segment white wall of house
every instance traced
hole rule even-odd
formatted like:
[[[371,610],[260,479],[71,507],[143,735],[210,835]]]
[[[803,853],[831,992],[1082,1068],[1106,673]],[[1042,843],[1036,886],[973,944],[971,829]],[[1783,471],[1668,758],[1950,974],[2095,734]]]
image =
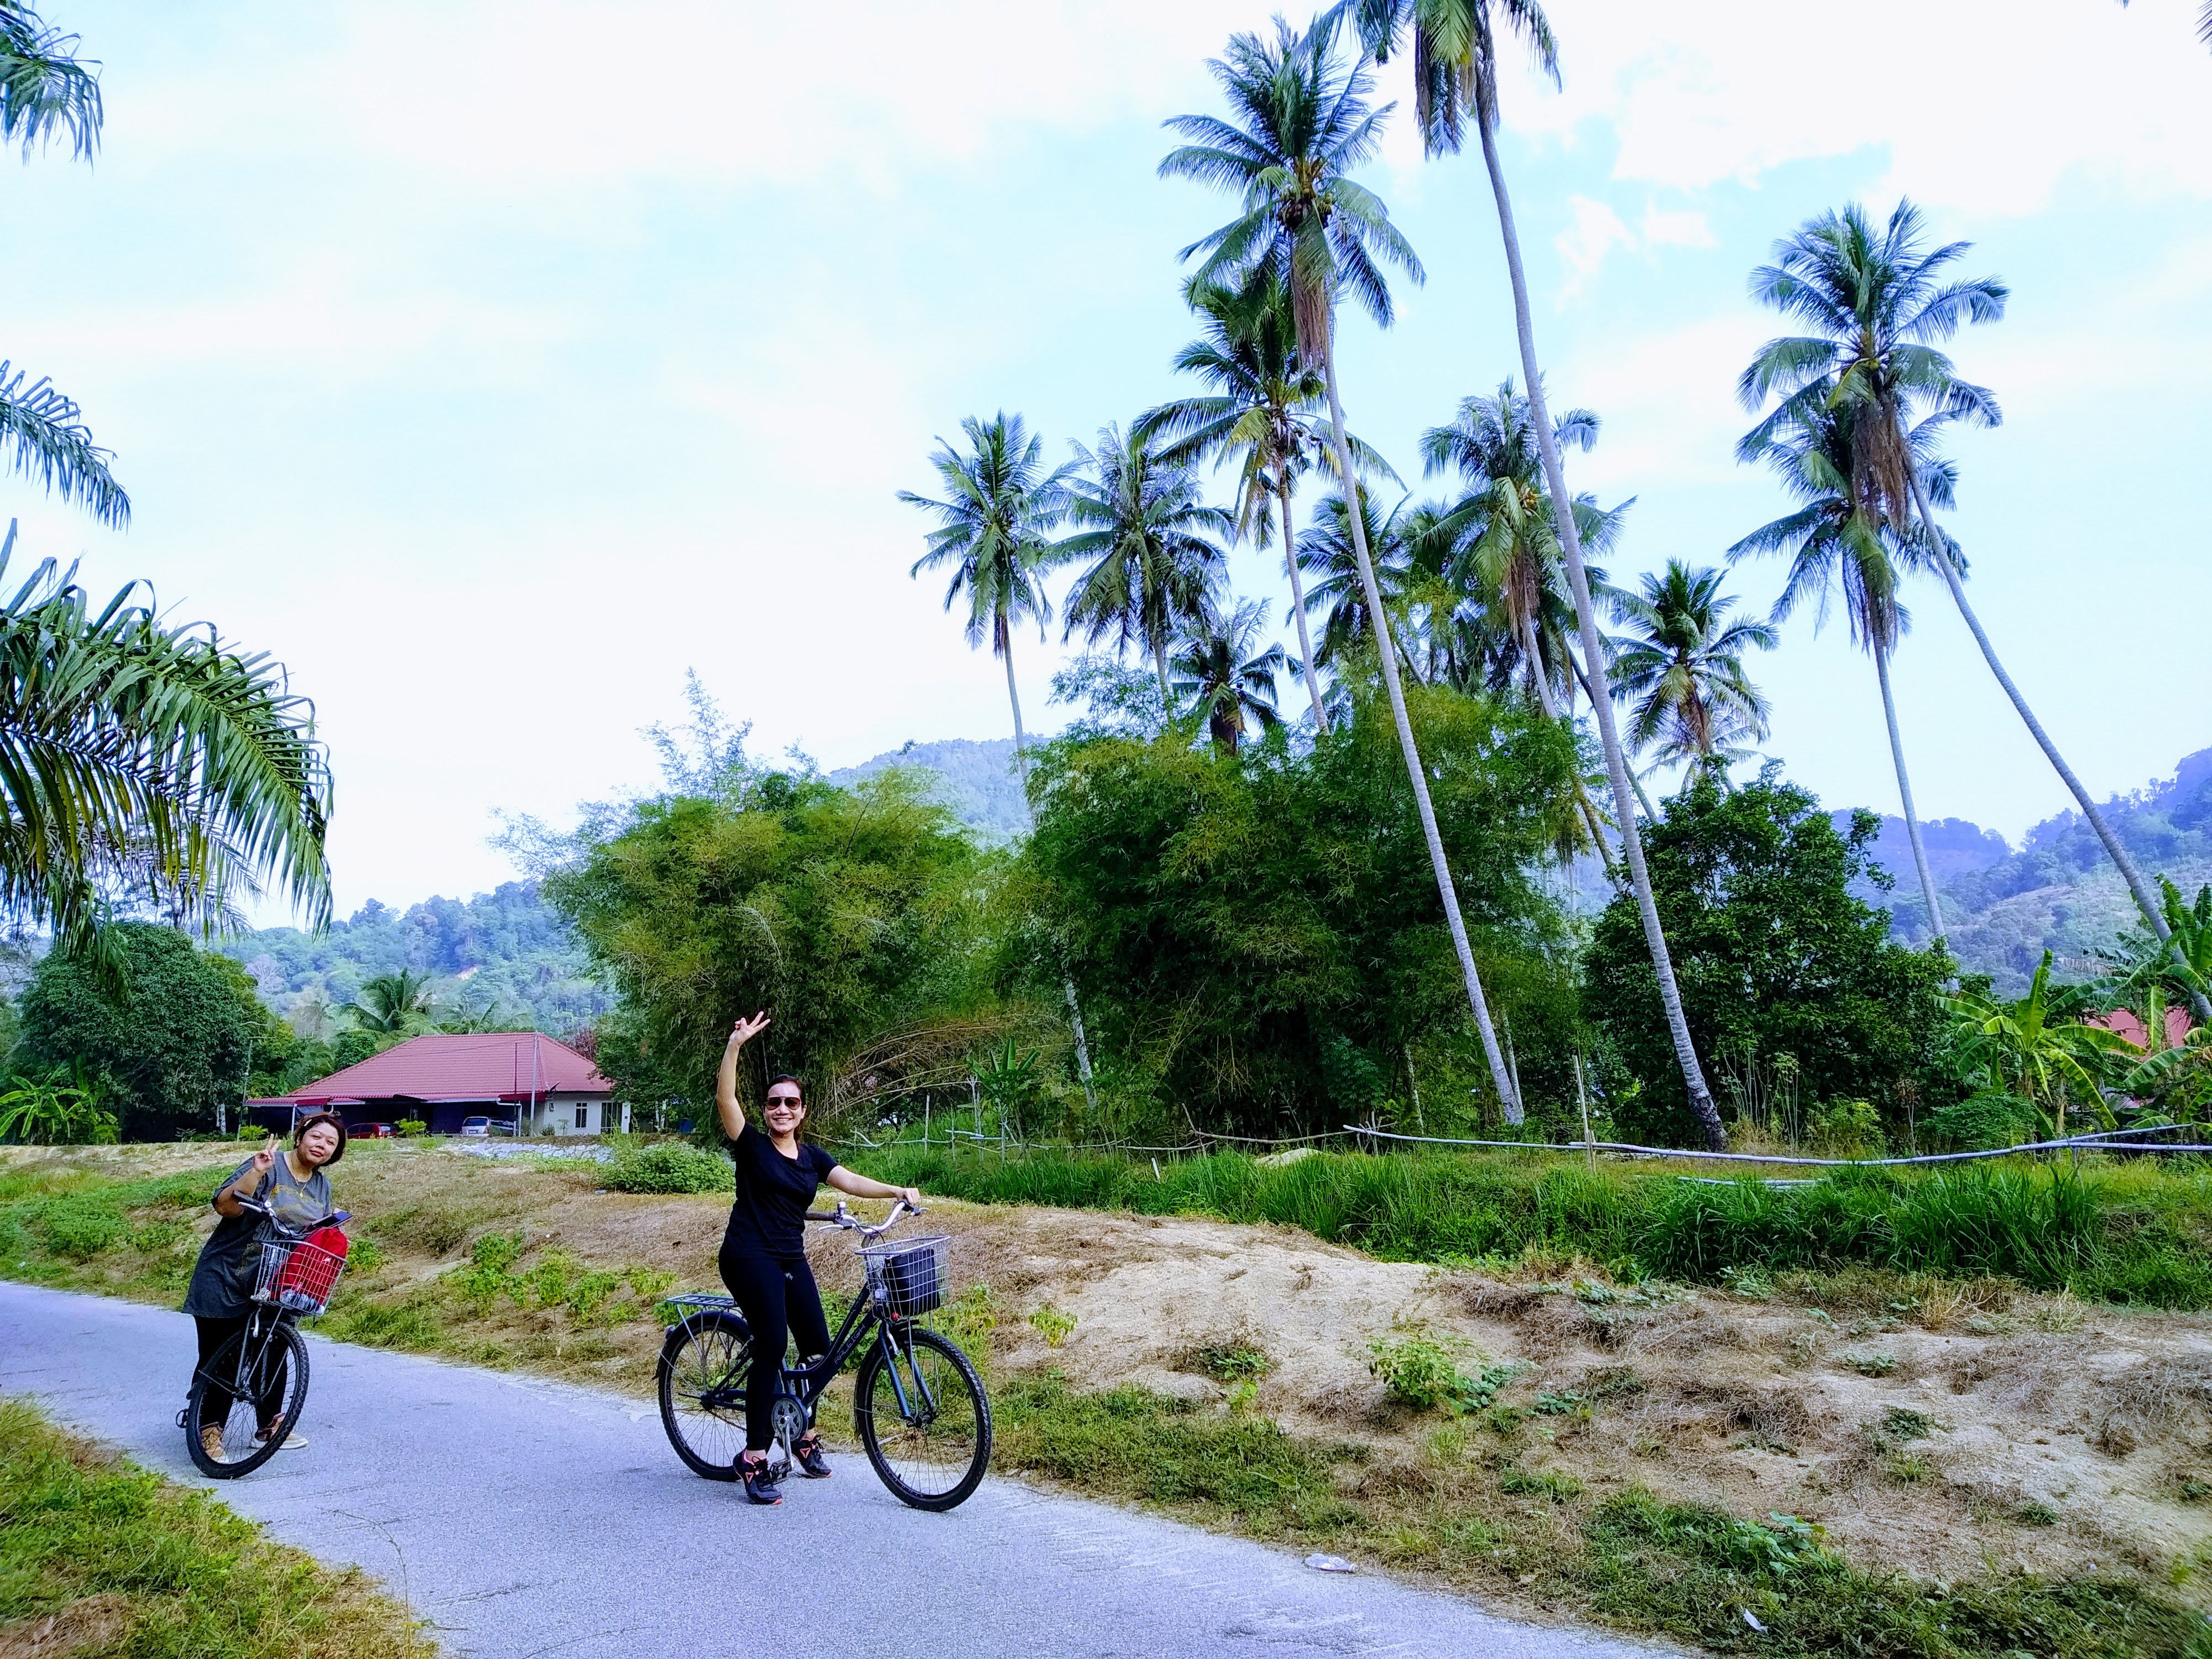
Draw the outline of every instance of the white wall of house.
[[[622,1128],[622,1107],[600,1097],[556,1093],[539,1099],[534,1117],[529,1102],[519,1103],[516,1112],[521,1134],[551,1133],[556,1136],[597,1135]]]

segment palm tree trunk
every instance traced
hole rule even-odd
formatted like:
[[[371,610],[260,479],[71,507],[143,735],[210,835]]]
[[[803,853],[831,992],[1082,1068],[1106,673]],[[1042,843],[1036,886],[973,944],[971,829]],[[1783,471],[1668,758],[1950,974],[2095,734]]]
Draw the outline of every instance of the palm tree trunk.
[[[1636,798],[1646,819],[1656,821],[1659,815],[1638,777],[1631,771],[1630,779]],[[1599,698],[1599,693],[1580,663],[1575,660],[1570,651],[1569,659],[1577,680],[1582,684],[1584,692],[1595,707]]]
[[[1547,720],[1557,720],[1561,715],[1545,675],[1532,615],[1524,612],[1521,619],[1522,643],[1540,708]],[[1601,832],[1599,817],[1578,775],[1574,782],[1578,807],[1591,834],[1607,878],[1617,884],[1619,873]]]
[[[1010,631],[1005,614],[1000,614],[994,621],[995,643],[1005,662],[1010,701],[1016,736],[1016,756],[1025,811],[1034,833],[1036,821],[1030,791],[1030,774],[1025,754],[1026,745],[1012,657]],[[1071,1018],[1079,1073],[1090,1106],[1095,1116],[1097,1103],[1085,1033],[1073,978],[1063,971],[1063,988]]]
[[[1157,675],[1163,700],[1163,714],[1165,718],[1170,711],[1172,699],[1167,666],[1165,637],[1155,637],[1152,645]]]
[[[1346,439],[1337,385],[1333,337],[1322,343],[1322,361],[1328,398],[1333,441],[1341,478],[1346,481],[1347,516],[1364,592],[1376,635],[1378,659],[1452,941],[1460,963],[1472,1011],[1507,1122],[1518,1125],[1524,1118],[1492,1021],[1467,933],[1403,696],[1393,638],[1371,562],[1364,528],[1362,504]]]
[[[2186,963],[2174,941],[2160,906],[2156,902],[2139,868],[2120,842],[2102,812],[2038,720],[2001,661],[1965,594],[1960,577],[1948,553],[1948,544],[1936,529],[1917,468],[1908,468],[1911,496],[1919,518],[1936,550],[1936,563],[1991,671],[2045,755],[2067,786],[2125,882],[2152,932],[2186,968]],[[2189,995],[2198,1022],[2212,1024],[2212,1004],[2201,990],[2191,989]]]
[[[1911,847],[1935,939],[1939,946],[1945,944],[1945,925],[1924,849],[1923,838],[1907,773],[1887,661],[1887,650],[1877,642],[1873,649],[1888,733]]]
[[[1291,498],[1286,468],[1278,466],[1278,490],[1288,573],[1293,596],[1293,607],[1300,647],[1302,673],[1310,695],[1318,732],[1325,735],[1330,729],[1319,690],[1292,525]]]
[[[1493,191],[1516,307],[1516,329],[1532,424],[1535,430],[1577,613],[1584,657],[1593,673],[1604,659],[1579,538],[1543,391],[1534,342],[1532,314],[1509,193],[1498,158],[1489,111],[1494,108],[1494,95],[1478,116],[1484,159]],[[1594,695],[1594,708],[1613,787],[1622,846],[1639,908],[1659,992],[1690,1104],[1713,1150],[1724,1150],[1727,1138],[1694,1048],[1651,888],[1633,807],[1632,782],[1609,698]],[[1489,46],[1486,9],[1477,8],[1486,52]]]

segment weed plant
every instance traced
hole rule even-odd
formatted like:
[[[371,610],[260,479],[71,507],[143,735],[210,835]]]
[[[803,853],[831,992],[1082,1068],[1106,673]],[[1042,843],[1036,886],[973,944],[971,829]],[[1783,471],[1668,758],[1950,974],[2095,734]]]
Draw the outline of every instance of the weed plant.
[[[1527,1260],[1605,1262],[1620,1276],[1756,1285],[1787,1272],[1869,1268],[1962,1278],[2002,1275],[2041,1291],[2066,1289],[2086,1299],[2183,1310],[2212,1307],[2212,1172],[2151,1158],[2039,1164],[2025,1158],[1936,1170],[1839,1170],[1803,1186],[1771,1187],[1755,1178],[1700,1181],[1650,1164],[1599,1165],[1539,1154],[1322,1153],[1278,1166],[1236,1152],[1163,1162],[1048,1152],[1007,1156],[891,1149],[852,1155],[855,1165],[885,1180],[973,1201],[1211,1215],[1231,1221],[1285,1223],[1385,1258],[1459,1265]]]

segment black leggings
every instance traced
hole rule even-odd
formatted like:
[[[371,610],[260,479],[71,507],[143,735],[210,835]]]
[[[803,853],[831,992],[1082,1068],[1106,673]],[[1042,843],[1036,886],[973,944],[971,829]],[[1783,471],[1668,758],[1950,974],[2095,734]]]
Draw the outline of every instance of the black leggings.
[[[795,1338],[802,1360],[826,1354],[830,1340],[818,1291],[805,1255],[781,1257],[725,1247],[718,1261],[720,1275],[744,1316],[750,1332],[752,1360],[747,1382],[745,1445],[748,1451],[766,1450],[771,1438],[771,1407],[780,1389],[780,1372],[788,1339]]]
[[[196,1317],[198,1368],[205,1369],[225,1342],[246,1331],[251,1315],[226,1318]],[[255,1403],[258,1425],[265,1431],[279,1414],[288,1378],[289,1361],[286,1350],[279,1346]],[[203,1410],[203,1422],[220,1425],[227,1419],[235,1399],[228,1390],[210,1385]]]

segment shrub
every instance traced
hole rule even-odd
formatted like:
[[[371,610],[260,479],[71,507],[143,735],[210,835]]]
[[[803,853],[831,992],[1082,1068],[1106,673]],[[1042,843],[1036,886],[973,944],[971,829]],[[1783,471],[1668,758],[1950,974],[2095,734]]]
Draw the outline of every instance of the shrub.
[[[605,1182],[611,1189],[632,1193],[669,1194],[726,1192],[732,1189],[734,1172],[727,1158],[678,1141],[665,1141],[618,1157],[609,1170]]]
[[[1389,1395],[1420,1411],[1443,1405],[1455,1412],[1480,1410],[1490,1404],[1498,1391],[1513,1375],[1512,1366],[1491,1366],[1470,1378],[1457,1368],[1465,1346],[1453,1340],[1441,1339],[1425,1329],[1413,1329],[1390,1339],[1379,1339],[1370,1345],[1371,1373],[1382,1380]]]
[[[427,1134],[428,1127],[426,1121],[417,1119],[404,1119],[394,1123],[393,1127],[398,1133],[404,1136],[416,1136]]]

